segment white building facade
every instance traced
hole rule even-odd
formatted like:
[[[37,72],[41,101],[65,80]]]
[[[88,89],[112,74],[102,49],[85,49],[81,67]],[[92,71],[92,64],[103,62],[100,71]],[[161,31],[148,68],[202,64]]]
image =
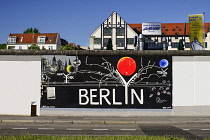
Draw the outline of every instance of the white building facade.
[[[7,47],[7,49],[12,49],[25,50],[29,48],[33,43],[38,45],[40,49],[52,50],[56,50],[60,48],[61,44],[60,36],[59,33],[25,33],[23,34],[10,34],[8,38]]]
[[[139,35],[138,34],[115,12],[114,12],[90,35],[90,50],[106,50],[106,46],[109,39],[111,38],[113,47],[113,50],[119,50],[130,49],[134,49],[134,37]]]

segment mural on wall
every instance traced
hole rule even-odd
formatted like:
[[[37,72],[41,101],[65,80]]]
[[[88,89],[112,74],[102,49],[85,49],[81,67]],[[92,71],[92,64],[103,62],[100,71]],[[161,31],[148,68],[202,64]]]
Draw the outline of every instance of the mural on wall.
[[[131,108],[154,109],[172,109],[172,57],[170,56],[118,56],[62,56],[43,56],[42,61],[42,91],[41,106],[44,107],[67,108]]]

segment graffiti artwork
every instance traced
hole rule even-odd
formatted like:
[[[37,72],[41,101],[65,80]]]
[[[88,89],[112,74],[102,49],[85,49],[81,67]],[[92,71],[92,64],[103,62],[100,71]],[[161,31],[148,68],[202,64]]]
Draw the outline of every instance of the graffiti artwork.
[[[131,108],[154,109],[172,109],[172,60],[171,56],[131,56],[133,57],[125,56],[126,57],[118,56],[43,56],[42,61],[42,91],[41,106],[44,107],[67,108]]]

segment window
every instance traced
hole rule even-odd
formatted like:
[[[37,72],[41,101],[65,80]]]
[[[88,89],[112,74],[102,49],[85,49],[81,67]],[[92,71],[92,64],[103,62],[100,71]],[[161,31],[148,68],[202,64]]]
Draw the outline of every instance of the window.
[[[178,48],[178,44],[180,43],[177,42],[172,42],[171,44],[172,48]]]
[[[50,37],[50,42],[54,41],[54,37]]]
[[[125,38],[117,38],[116,42],[117,41],[117,43],[116,43],[117,47],[124,47],[125,46],[124,39]]]
[[[106,47],[108,42],[109,38],[104,38],[103,42],[103,46]]]
[[[39,36],[38,39],[38,43],[45,43],[45,38],[47,37],[43,36]]]
[[[191,43],[189,42],[185,42],[185,48],[190,48],[191,44],[190,46]]]
[[[48,48],[49,50],[53,50],[53,46],[49,46]]]
[[[22,46],[19,46],[19,50],[22,50]]]
[[[104,36],[112,36],[112,29],[110,28],[104,28]]]
[[[15,49],[15,46],[8,46],[8,49]]]
[[[8,42],[9,43],[16,43],[16,36],[10,36]]]
[[[101,44],[101,38],[94,38],[94,44]]]
[[[134,38],[127,38],[127,44],[134,44]]]
[[[124,36],[125,34],[125,29],[123,28],[117,28],[117,36]]]
[[[168,31],[168,29],[165,30]]]

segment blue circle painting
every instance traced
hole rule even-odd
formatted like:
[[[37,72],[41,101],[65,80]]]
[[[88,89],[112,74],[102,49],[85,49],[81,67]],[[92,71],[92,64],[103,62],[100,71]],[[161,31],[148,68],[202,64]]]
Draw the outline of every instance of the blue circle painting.
[[[163,68],[166,68],[169,64],[169,62],[165,59],[163,59],[159,61],[159,66]]]

